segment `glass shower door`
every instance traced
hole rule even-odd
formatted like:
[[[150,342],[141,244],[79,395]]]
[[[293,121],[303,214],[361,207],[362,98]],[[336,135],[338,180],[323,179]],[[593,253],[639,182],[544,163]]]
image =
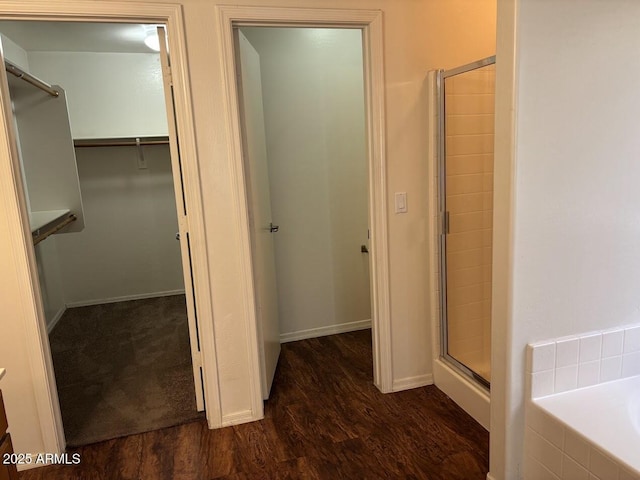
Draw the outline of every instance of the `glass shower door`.
[[[439,79],[440,109],[440,211],[443,222],[441,239],[442,347],[443,356],[487,387],[490,383],[491,331],[493,179],[495,56],[475,63],[440,73]]]

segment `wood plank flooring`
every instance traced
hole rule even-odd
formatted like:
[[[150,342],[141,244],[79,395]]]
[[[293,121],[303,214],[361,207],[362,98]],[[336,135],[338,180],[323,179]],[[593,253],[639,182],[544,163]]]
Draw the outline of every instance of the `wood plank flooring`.
[[[201,421],[100,443],[69,451],[81,453],[82,463],[77,466],[50,466],[23,472],[19,478],[25,480],[114,480],[187,480],[214,479],[237,480],[260,479],[381,479],[485,480],[488,469],[488,433],[433,385],[384,396],[372,385],[371,331],[361,331],[284,344],[270,399],[266,405],[264,421],[208,431],[205,421]]]

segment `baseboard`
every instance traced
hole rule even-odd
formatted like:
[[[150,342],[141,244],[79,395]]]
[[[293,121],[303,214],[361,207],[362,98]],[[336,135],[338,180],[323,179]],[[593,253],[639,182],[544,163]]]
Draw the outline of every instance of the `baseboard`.
[[[496,479],[491,473],[490,471],[487,475],[487,480],[496,480]]]
[[[245,410],[230,414],[223,415],[222,420],[222,427],[236,425],[250,422],[262,419],[260,418],[255,418],[253,414],[252,410]]]
[[[47,323],[47,334],[50,334],[58,323],[66,311],[67,310],[67,306],[62,306],[60,309],[52,319],[51,321]]]
[[[280,335],[280,342],[284,343],[307,339],[342,333],[367,329],[371,328],[371,319],[345,323],[292,332],[285,333]]]
[[[135,300],[155,298],[178,295],[185,294],[185,289],[180,289],[178,290],[174,290],[159,292],[155,292],[139,294],[108,298],[70,302],[66,304],[66,308],[71,308],[104,304],[115,303]]]
[[[432,385],[433,383],[433,374],[425,374],[412,377],[407,377],[402,379],[394,380],[392,386],[392,392],[397,392],[425,386]]]

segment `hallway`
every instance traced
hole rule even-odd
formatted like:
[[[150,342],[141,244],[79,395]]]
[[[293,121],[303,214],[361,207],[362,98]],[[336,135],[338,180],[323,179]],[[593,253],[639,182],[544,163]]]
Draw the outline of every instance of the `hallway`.
[[[304,478],[319,479],[372,479],[376,478],[464,480],[485,479],[488,468],[489,434],[433,385],[383,396],[372,384],[371,332],[366,330],[284,344],[270,399],[266,405],[264,421],[208,431],[205,421],[201,421],[70,450],[82,454],[82,463],[78,466],[54,466],[23,472],[19,478],[26,480],[107,479],[172,479],[176,480]]]

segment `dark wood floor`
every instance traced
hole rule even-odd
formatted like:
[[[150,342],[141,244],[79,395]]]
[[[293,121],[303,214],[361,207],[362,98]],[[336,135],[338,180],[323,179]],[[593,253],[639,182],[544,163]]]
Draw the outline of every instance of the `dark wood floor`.
[[[242,479],[401,479],[484,480],[488,469],[488,433],[435,387],[431,386],[383,396],[372,384],[371,331],[361,331],[285,344],[263,421],[210,431],[203,421],[108,441],[72,450],[81,454],[83,462],[78,466],[54,466],[21,473],[22,480],[103,479],[159,480]]]

